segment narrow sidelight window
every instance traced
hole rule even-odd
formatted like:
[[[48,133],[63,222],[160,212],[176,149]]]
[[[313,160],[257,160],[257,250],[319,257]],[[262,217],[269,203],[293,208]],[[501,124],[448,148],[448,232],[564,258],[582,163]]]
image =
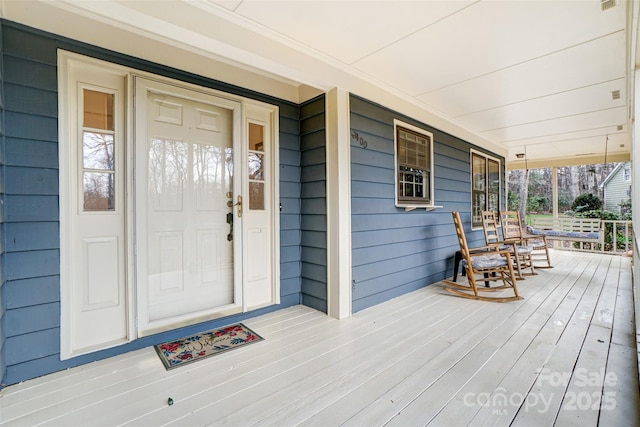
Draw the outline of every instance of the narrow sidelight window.
[[[82,137],[81,144],[82,161],[81,168],[84,198],[83,207],[85,211],[111,211],[115,209],[115,181],[114,142],[115,135],[114,120],[114,94],[101,92],[84,88],[82,92],[82,108],[83,116],[81,132]]]

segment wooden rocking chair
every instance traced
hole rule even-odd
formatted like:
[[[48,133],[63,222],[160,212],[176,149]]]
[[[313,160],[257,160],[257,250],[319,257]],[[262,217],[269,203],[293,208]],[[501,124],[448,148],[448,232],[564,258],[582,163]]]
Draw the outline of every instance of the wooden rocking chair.
[[[453,211],[452,215],[462,257],[462,265],[466,272],[468,286],[447,280],[443,281],[446,290],[461,297],[486,301],[504,302],[521,299],[517,292],[516,279],[509,251],[499,250],[497,246],[493,245],[469,249],[467,243],[459,212]],[[480,295],[479,292],[490,292],[508,289],[513,290],[514,296],[498,296]],[[503,284],[499,286],[481,287],[477,286],[476,280],[483,281],[487,280],[494,281],[502,280]]]
[[[493,245],[497,246],[499,250],[508,250],[513,258],[517,272],[517,278],[520,280],[524,279],[524,270],[530,270],[525,274],[536,275],[532,260],[532,253],[534,248],[529,246],[523,239],[517,238],[512,230],[507,230],[504,225],[502,229],[503,237],[501,241],[498,234],[498,223],[494,211],[483,211],[482,214],[484,232],[486,245],[490,246]]]
[[[522,231],[522,224],[520,215],[518,211],[504,211],[500,213],[500,220],[502,227],[504,241],[514,241],[531,248],[531,256],[530,258],[532,267],[536,261],[535,268],[553,268],[551,264],[547,241],[547,237],[543,235],[540,236],[527,234]],[[546,265],[540,265],[539,262],[546,262]]]

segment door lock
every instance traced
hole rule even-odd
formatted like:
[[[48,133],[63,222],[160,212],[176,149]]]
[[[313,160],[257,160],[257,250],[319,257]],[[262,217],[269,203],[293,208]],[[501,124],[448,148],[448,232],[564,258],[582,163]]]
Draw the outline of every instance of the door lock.
[[[236,205],[238,206],[238,217],[241,217],[242,215],[242,196],[238,195],[237,197],[237,201]]]
[[[227,201],[227,207],[231,208],[234,206],[238,206],[238,217],[241,217],[242,215],[242,196],[238,195],[237,198],[237,202],[234,204],[231,200]]]

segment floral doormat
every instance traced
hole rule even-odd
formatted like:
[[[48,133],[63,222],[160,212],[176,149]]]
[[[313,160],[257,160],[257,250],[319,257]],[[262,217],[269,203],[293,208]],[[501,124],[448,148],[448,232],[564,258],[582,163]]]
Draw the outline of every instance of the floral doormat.
[[[168,370],[230,350],[240,347],[244,345],[263,340],[263,338],[241,323],[239,323],[219,329],[205,332],[162,344],[156,345],[155,348],[166,369]]]

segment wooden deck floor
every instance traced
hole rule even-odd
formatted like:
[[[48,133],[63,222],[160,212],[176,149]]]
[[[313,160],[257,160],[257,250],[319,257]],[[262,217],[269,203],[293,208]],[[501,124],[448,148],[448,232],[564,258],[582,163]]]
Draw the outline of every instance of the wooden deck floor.
[[[517,283],[525,300],[501,304],[462,299],[444,292],[439,283],[363,311],[342,322],[300,305],[243,322],[266,340],[167,372],[151,347],[9,387],[0,392],[0,424],[5,425],[121,425],[148,426],[173,425],[374,426],[379,425],[402,426],[522,425],[527,426],[619,426],[640,424],[637,369],[630,267],[628,258],[584,253],[555,251],[553,257],[556,267]]]

